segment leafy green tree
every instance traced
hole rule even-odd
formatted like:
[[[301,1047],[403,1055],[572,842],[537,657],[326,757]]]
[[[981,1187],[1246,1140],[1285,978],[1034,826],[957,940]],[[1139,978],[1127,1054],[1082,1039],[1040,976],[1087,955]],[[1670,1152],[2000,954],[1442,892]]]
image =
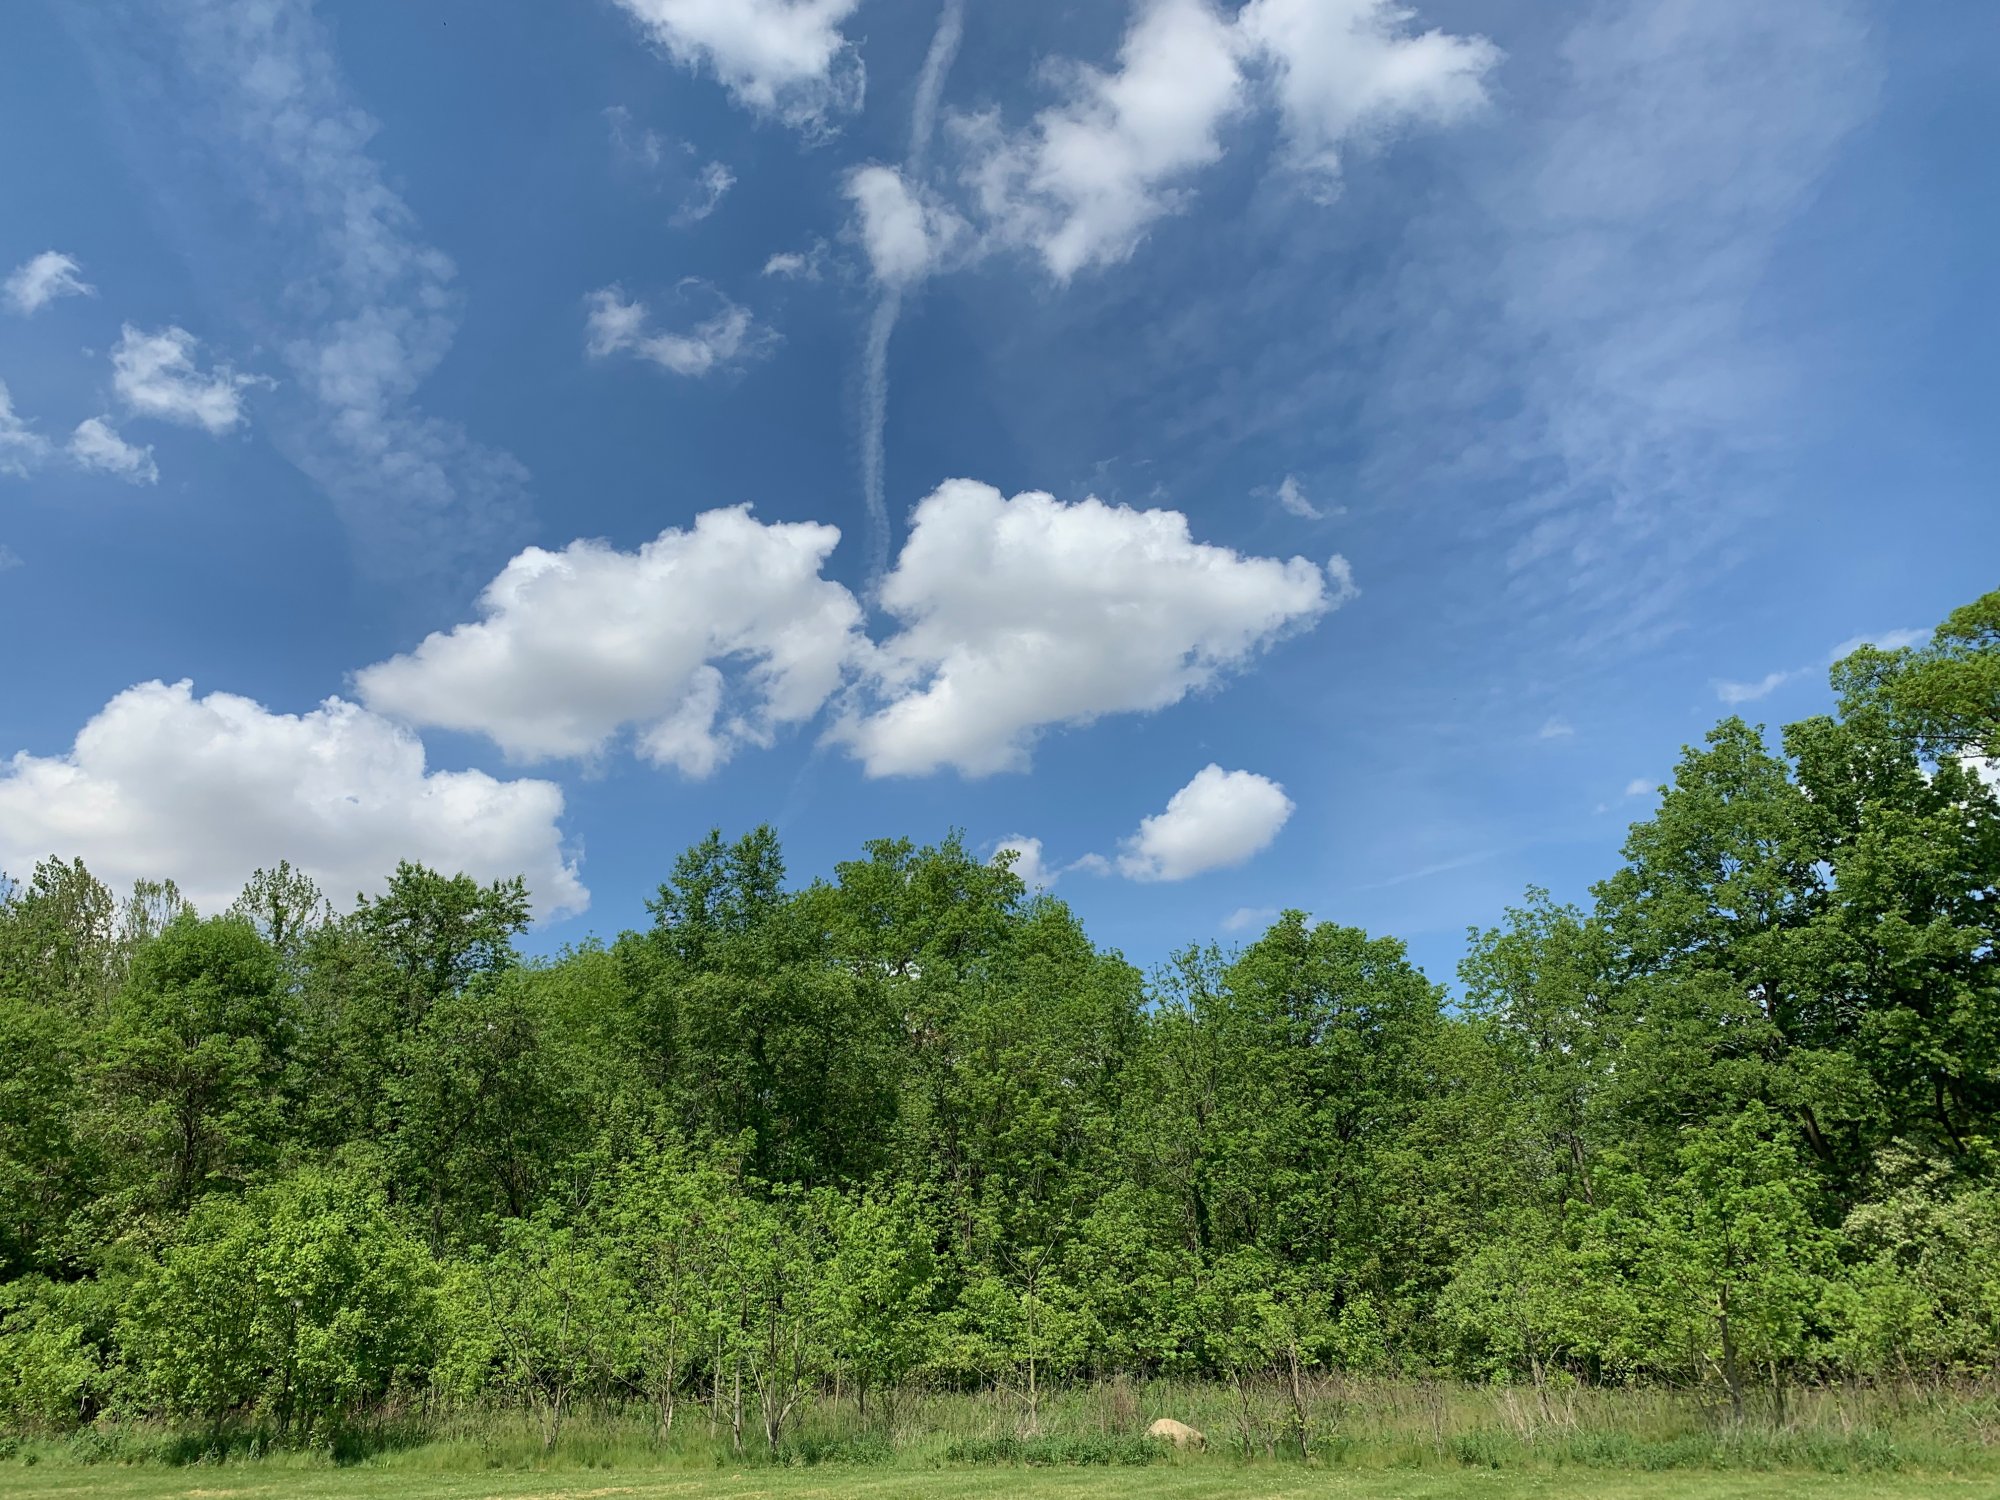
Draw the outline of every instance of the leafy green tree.
[[[1612,1183],[1607,1210],[1635,1223],[1639,1250],[1633,1267],[1643,1306],[1659,1330],[1661,1353],[1678,1363],[1677,1373],[1720,1378],[1737,1418],[1743,1417],[1747,1386],[1767,1375],[1775,1398],[1782,1400],[1784,1375],[1808,1355],[1820,1287],[1833,1265],[1834,1238],[1813,1221],[1814,1183],[1789,1142],[1772,1138],[1777,1120],[1755,1104],[1723,1124],[1691,1131],[1679,1153],[1679,1170],[1670,1180],[1650,1183],[1631,1177]]]
[[[819,1318],[833,1356],[853,1383],[860,1412],[866,1418],[870,1393],[878,1392],[891,1401],[901,1385],[930,1360],[933,1350],[934,1303],[940,1278],[931,1229],[913,1196],[905,1190],[891,1194],[846,1195],[821,1191],[817,1208],[826,1225],[828,1248]],[[883,1412],[885,1422],[893,1423],[893,1409]]]
[[[307,1439],[425,1376],[434,1349],[436,1268],[424,1248],[395,1224],[377,1191],[349,1177],[308,1169],[240,1199],[210,1198],[198,1206],[137,1288],[120,1328],[120,1342],[138,1367],[147,1388],[169,1412],[215,1422],[232,1413],[254,1411],[273,1416],[281,1432]]]
[[[774,834],[763,827],[729,846],[715,833],[683,855],[651,904],[656,922],[640,973],[654,1065],[690,1134],[732,1138],[748,1131],[754,1142],[747,1167],[764,1180],[810,1184],[857,1180],[875,1171],[896,1103],[896,1023],[880,975],[837,962],[821,895],[783,891],[783,864]]]
[[[182,915],[139,951],[112,1010],[99,1071],[106,1125],[139,1206],[182,1212],[208,1190],[242,1186],[275,1156],[278,1119],[277,1086],[284,1068],[284,1037],[276,963],[269,948],[246,921]]]
[[[482,886],[467,875],[446,876],[420,865],[402,862],[379,898],[360,897],[351,922],[384,954],[400,979],[401,1027],[415,1026],[432,1005],[463,988],[479,976],[490,976],[511,967],[517,960],[512,940],[527,928],[530,908],[525,882],[520,876]]]
[[[494,1388],[534,1413],[545,1451],[554,1449],[580,1395],[606,1388],[625,1355],[623,1288],[596,1239],[550,1210],[503,1224],[497,1250],[478,1250],[449,1270],[444,1289],[445,1348],[442,1375],[446,1388],[469,1399]]]
[[[118,939],[116,902],[109,890],[92,876],[80,861],[46,860],[39,863],[25,889],[0,878],[0,996],[61,1008],[77,1019],[101,1019],[121,972],[122,949]]]
[[[64,1007],[16,998],[0,998],[0,1285],[27,1272],[47,1272],[81,1258],[68,1230],[102,1185],[103,1157],[89,1124],[90,1100],[86,1082],[93,1035]]]
[[[90,1336],[90,1283],[56,1284],[40,1277],[22,1277],[0,1284],[0,1413],[11,1425],[58,1430],[79,1425],[94,1416],[113,1387],[113,1372],[107,1368],[101,1341]]]
[[[612,1170],[594,1214],[595,1228],[623,1295],[633,1381],[654,1408],[662,1437],[672,1431],[682,1389],[699,1363],[710,1359],[712,1377],[720,1378],[723,1345],[733,1331],[729,1322],[737,1241],[743,1229],[745,1195],[739,1172],[746,1142],[725,1142],[696,1153],[677,1143],[644,1138]]]

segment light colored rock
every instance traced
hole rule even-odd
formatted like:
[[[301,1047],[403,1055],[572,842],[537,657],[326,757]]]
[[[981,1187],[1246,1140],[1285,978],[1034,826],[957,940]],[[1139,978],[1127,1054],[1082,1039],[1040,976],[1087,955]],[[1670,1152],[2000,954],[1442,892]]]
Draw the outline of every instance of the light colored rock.
[[[1171,1418],[1161,1418],[1152,1423],[1147,1430],[1147,1437],[1170,1441],[1178,1449],[1193,1448],[1205,1448],[1206,1436],[1198,1430]]]

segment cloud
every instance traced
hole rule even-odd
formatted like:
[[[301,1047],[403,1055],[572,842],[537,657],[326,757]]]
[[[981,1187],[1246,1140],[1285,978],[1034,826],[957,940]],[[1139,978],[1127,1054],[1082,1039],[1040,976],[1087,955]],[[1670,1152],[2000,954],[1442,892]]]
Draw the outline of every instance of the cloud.
[[[1337,608],[1360,596],[1361,591],[1355,581],[1352,566],[1344,556],[1337,553],[1330,556],[1325,566],[1326,575],[1331,588],[1330,607]]]
[[[604,114],[615,154],[624,160],[649,170],[657,170],[666,159],[670,142],[667,137],[649,127],[635,127],[630,111],[622,104],[606,107]]]
[[[820,279],[826,246],[824,241],[816,240],[805,252],[777,252],[768,256],[760,275],[789,280],[816,281]]]
[[[1329,178],[1338,172],[1341,153],[1352,140],[1373,141],[1406,124],[1452,125],[1486,103],[1485,78],[1499,61],[1500,51],[1484,38],[1454,36],[1435,29],[1413,35],[1408,24],[1413,13],[1399,0],[1252,0],[1239,15],[1237,27],[1244,45],[1258,53],[1274,74],[1274,87],[1293,159],[1297,166]]]
[[[885,449],[889,383],[889,348],[900,315],[904,282],[926,276],[965,228],[961,219],[906,185],[922,178],[934,134],[944,84],[962,40],[965,0],[944,0],[913,95],[904,169],[871,168],[890,177],[873,179],[873,192],[867,190],[870,179],[855,174],[848,182],[850,197],[860,185],[864,240],[878,284],[878,297],[870,318],[863,350],[860,457],[863,500],[868,523],[868,577],[876,580],[887,565],[890,531],[885,492]],[[915,224],[916,250],[910,250],[912,218]]]
[[[930,194],[912,186],[897,168],[870,164],[850,172],[844,190],[857,211],[859,231],[875,280],[886,285],[903,288],[932,274],[954,248],[965,241],[969,227],[957,213]]]
[[[625,300],[623,290],[615,285],[591,293],[586,300],[588,354],[599,358],[625,351],[676,374],[695,378],[758,356],[775,341],[775,335],[758,325],[748,310],[715,291],[718,309],[686,332],[650,332],[651,313],[643,302]]]
[[[1211,763],[1173,796],[1164,811],[1143,820],[1137,833],[1123,843],[1117,862],[1118,872],[1143,883],[1177,881],[1217,869],[1240,865],[1270,845],[1291,815],[1295,806],[1278,783],[1249,771],[1226,771]]]
[[[1627,783],[1624,789],[1624,795],[1629,798],[1653,795],[1658,789],[1658,783],[1642,777],[1633,779]]]
[[[675,62],[689,68],[707,67],[740,105],[808,130],[823,129],[828,116],[857,109],[863,95],[864,73],[859,56],[838,29],[859,4],[859,0],[617,0],[620,5]]]
[[[1222,157],[1221,126],[1245,106],[1245,86],[1234,29],[1204,0],[1146,0],[1123,38],[1114,72],[1074,62],[1063,69],[1066,98],[1040,113],[1028,129],[1009,135],[992,114],[957,118],[952,127],[969,154],[967,175],[991,234],[1038,254],[1051,275],[1064,282],[1083,269],[1125,260],[1153,221],[1182,207],[1181,180]]]
[[[23,561],[12,549],[0,543],[0,572],[6,572],[23,566]]]
[[[231,431],[243,421],[242,391],[259,383],[258,377],[241,375],[224,362],[203,373],[194,361],[201,341],[178,325],[148,334],[126,323],[111,355],[114,391],[135,415],[200,427],[215,437]]]
[[[977,197],[989,235],[1034,252],[1057,280],[1129,258],[1153,223],[1185,207],[1190,177],[1224,156],[1223,129],[1269,96],[1281,114],[1293,164],[1326,180],[1337,174],[1341,151],[1355,141],[1378,143],[1410,124],[1451,124],[1485,103],[1484,78],[1500,55],[1485,39],[1409,30],[1410,11],[1395,0],[1251,0],[1232,21],[1206,0],[1140,0],[1111,72],[1073,61],[1053,68],[1065,95],[1024,130],[1009,133],[994,113],[958,117],[953,126],[969,157],[964,179]]]
[[[30,423],[15,411],[10,393],[4,381],[0,381],[0,474],[24,477],[48,458],[50,448],[47,440],[35,431]]]
[[[1734,705],[1761,700],[1797,675],[1794,671],[1775,671],[1752,683],[1718,680],[1714,685],[1718,699],[1725,704]]]
[[[1223,930],[1234,933],[1267,926],[1279,915],[1278,908],[1252,907],[1238,907],[1224,917],[1221,923]]]
[[[1050,869],[1045,862],[1042,840],[1021,835],[1011,835],[997,843],[994,852],[995,859],[1010,852],[1014,857],[1011,866],[1012,872],[1019,878],[1030,893],[1053,888],[1061,872]]]
[[[249,699],[219,692],[197,699],[190,684],[153,681],[119,693],[83,726],[67,754],[39,757],[23,752],[0,764],[0,867],[22,875],[44,856],[80,857],[101,877],[119,886],[141,877],[172,877],[203,910],[224,908],[254,869],[288,858],[336,897],[380,889],[400,858],[489,879],[526,874],[539,918],[584,910],[589,896],[561,848],[562,790],[547,781],[500,781],[480,771],[428,771],[423,746],[413,735],[352,704],[333,697],[304,715],[274,714]]]
[[[703,168],[698,176],[695,195],[689,198],[675,214],[675,222],[682,224],[698,222],[710,216],[736,182],[735,174],[722,161],[711,161]]]
[[[95,288],[81,280],[81,266],[72,256],[52,250],[36,255],[13,271],[0,289],[12,310],[23,316],[31,315],[47,304],[62,297],[74,295],[95,296]]]
[[[1545,741],[1570,738],[1574,736],[1576,732],[1573,726],[1567,721],[1559,717],[1551,717],[1544,722],[1538,732],[1537,737]]]
[[[89,418],[80,423],[73,432],[67,450],[72,460],[84,468],[112,474],[134,484],[153,484],[160,477],[151,446],[139,446],[124,440],[105,418]]]
[[[222,303],[240,310],[254,338],[280,355],[290,377],[270,401],[260,403],[260,425],[281,454],[327,495],[350,534],[362,569],[379,579],[454,579],[516,545],[529,513],[526,470],[508,453],[472,440],[459,424],[428,415],[414,403],[419,388],[451,349],[461,304],[452,260],[426,239],[410,206],[390,187],[369,148],[378,124],[355,103],[312,0],[173,0],[159,4],[89,7],[77,30],[94,39],[110,90],[145,103],[127,133],[137,172],[156,185],[189,263]]]
[[[1865,645],[1886,652],[1894,652],[1922,644],[1929,638],[1930,632],[1920,629],[1903,628],[1872,634],[1857,635],[1841,642],[1830,650],[1826,661],[1830,666]]]
[[[1325,519],[1327,513],[1308,499],[1296,476],[1287,474],[1276,490],[1276,498],[1281,508],[1298,518],[1315,521]]]
[[[512,560],[479,597],[481,619],[429,637],[413,651],[358,672],[357,690],[368,707],[411,723],[481,733],[519,761],[596,756],[625,728],[635,728],[641,756],[697,777],[709,774],[743,744],[768,745],[776,728],[810,719],[836,688],[856,640],[862,614],[851,594],[819,573],[840,534],[831,526],[806,523],[761,524],[745,506],[703,513],[688,531],[669,529],[631,553],[594,541],[577,541],[557,553],[531,547]]]
[[[1506,167],[1482,179],[1486,225],[1441,216],[1431,282],[1399,286],[1399,306],[1431,305],[1420,368],[1404,369],[1382,388],[1462,390],[1466,415],[1501,401],[1520,412],[1484,449],[1508,484],[1535,478],[1505,519],[1516,534],[1506,558],[1519,590],[1572,621],[1579,605],[1599,615],[1600,630],[1565,629],[1580,644],[1667,630],[1692,581],[1713,576],[1712,558],[1759,507],[1776,457],[1799,421],[1788,400],[1795,376],[1783,348],[1758,321],[1769,268],[1787,229],[1808,206],[1844,139],[1873,109],[1876,86],[1865,20],[1844,0],[1743,5],[1734,0],[1597,0],[1563,37],[1555,74],[1516,98],[1528,136]],[[1398,431],[1434,431],[1397,412],[1388,419]]]
[[[1714,685],[1717,696],[1724,704],[1733,705],[1762,700],[1782,685],[1799,678],[1811,675],[1821,668],[1832,665],[1863,646],[1871,646],[1882,651],[1895,651],[1919,644],[1928,638],[1928,631],[1905,628],[1847,638],[1832,648],[1821,663],[1793,669],[1771,672],[1755,682],[1717,680]]]
[[[1085,724],[1105,714],[1158,710],[1213,682],[1288,632],[1307,626],[1334,605],[1327,574],[1305,559],[1256,558],[1191,540],[1185,515],[1167,510],[1138,511],[1090,499],[1067,505],[1039,492],[1007,498],[990,485],[962,479],[945,482],[914,509],[909,538],[878,591],[880,604],[902,628],[867,657],[866,710],[852,707],[830,734],[860,758],[870,776],[924,774],[949,764],[970,777],[1026,768],[1034,740],[1047,726]]]

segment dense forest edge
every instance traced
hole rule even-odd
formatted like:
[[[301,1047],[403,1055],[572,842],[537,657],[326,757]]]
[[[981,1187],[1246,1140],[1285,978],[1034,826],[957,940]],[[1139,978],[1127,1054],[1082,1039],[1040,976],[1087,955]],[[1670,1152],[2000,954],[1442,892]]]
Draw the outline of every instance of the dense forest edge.
[[[790,886],[775,834],[710,835],[674,861],[644,929],[538,961],[519,956],[527,890],[408,865],[344,912],[288,865],[258,873],[227,913],[199,915],[164,881],[116,897],[78,863],[51,860],[0,890],[0,1458],[196,1458],[272,1452],[352,1458],[428,1445],[473,1464],[541,1454],[1125,1462],[1164,1456],[1142,1433],[1161,1415],[1202,1427],[1211,1457],[1548,1462],[1995,1466],[2000,1456],[2000,591],[1954,612],[1923,647],[1855,650],[1831,669],[1838,711],[1766,732],[1730,717],[1688,750],[1585,909],[1532,890],[1496,929],[1471,933],[1455,999],[1413,966],[1399,941],[1291,911],[1242,949],[1190,946],[1151,976],[1093,944],[1067,906],[949,837],[933,847],[879,840],[828,878]]]

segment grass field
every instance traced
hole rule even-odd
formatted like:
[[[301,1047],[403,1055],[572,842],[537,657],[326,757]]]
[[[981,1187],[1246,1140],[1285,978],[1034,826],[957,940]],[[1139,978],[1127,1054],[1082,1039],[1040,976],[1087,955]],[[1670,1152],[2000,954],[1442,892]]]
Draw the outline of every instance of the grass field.
[[[740,1472],[431,1474],[388,1468],[305,1470],[253,1466],[234,1469],[0,1468],[0,1496],[42,1500],[515,1500],[937,1500],[973,1500],[1017,1496],[1032,1500],[1545,1500],[1863,1500],[1983,1500],[2000,1496],[2000,1480],[1891,1475],[1870,1476],[1576,1473],[1560,1475],[1343,1473],[1201,1465],[1112,1471],[966,1469],[926,1472],[837,1468]]]
[[[1442,1383],[1347,1381],[1315,1391],[1313,1463],[1306,1465],[1280,1439],[1288,1409],[1274,1392],[1180,1382],[1108,1383],[1063,1389],[1042,1406],[1040,1435],[1022,1439],[1019,1403],[998,1393],[907,1393],[888,1408],[824,1399],[803,1416],[774,1460],[753,1437],[740,1456],[698,1406],[663,1440],[647,1411],[577,1413],[554,1444],[523,1412],[472,1409],[377,1426],[367,1440],[295,1451],[244,1430],[201,1435],[141,1422],[35,1436],[0,1434],[0,1500],[716,1500],[1155,1500],[1850,1500],[2000,1500],[2000,1392],[1991,1385],[1807,1390],[1740,1423],[1700,1399],[1657,1390],[1570,1390],[1549,1395]],[[1208,1452],[1175,1454],[1141,1438],[1146,1421],[1162,1412],[1192,1419],[1211,1435]]]

